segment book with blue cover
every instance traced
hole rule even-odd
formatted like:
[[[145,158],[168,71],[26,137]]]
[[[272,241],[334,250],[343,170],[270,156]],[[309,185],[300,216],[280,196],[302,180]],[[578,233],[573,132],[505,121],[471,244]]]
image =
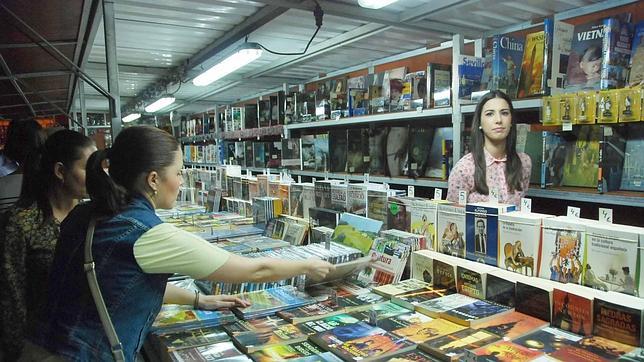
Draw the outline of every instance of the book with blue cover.
[[[502,90],[512,98],[516,98],[519,79],[524,48],[524,39],[520,37],[516,37],[504,34],[493,35],[492,46],[492,75],[491,84],[489,85],[490,89]]]
[[[240,298],[250,301],[252,303],[250,306],[243,308],[236,307],[232,309],[235,314],[244,319],[250,319],[273,314],[278,311],[297,307],[309,304],[315,303],[316,300],[305,294],[300,292],[293,286],[283,286],[270,289],[239,294]]]
[[[498,235],[499,226],[498,221],[498,215],[516,210],[516,205],[505,204],[483,203],[468,203],[466,206],[466,258],[470,260],[481,262],[495,267],[498,263],[499,246]]]
[[[160,333],[167,333],[191,328],[210,327],[217,326],[236,321],[235,316],[228,310],[218,311],[196,310],[189,306],[176,305],[172,304],[168,304],[163,306],[149,330]]]
[[[464,325],[471,328],[477,328],[477,326],[486,321],[497,316],[513,311],[513,308],[512,308],[484,300],[479,300],[472,303],[461,306],[441,313],[441,318],[446,319],[458,324]]]
[[[473,92],[479,91],[481,86],[481,80],[485,64],[484,58],[464,55],[461,55],[459,59],[458,67],[460,87],[459,88],[459,98],[470,99]]]
[[[624,158],[623,168],[620,189],[634,191],[644,191],[644,157],[641,156],[644,154],[644,127],[640,124],[635,124],[633,125],[628,125],[627,137]]]

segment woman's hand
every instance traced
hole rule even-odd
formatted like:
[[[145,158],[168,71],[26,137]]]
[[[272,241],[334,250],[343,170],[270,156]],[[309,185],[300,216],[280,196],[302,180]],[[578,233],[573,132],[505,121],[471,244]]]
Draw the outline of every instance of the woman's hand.
[[[306,261],[308,265],[306,275],[314,280],[320,280],[324,279],[329,272],[335,270],[335,266],[328,262],[315,258],[311,258]]]
[[[234,296],[228,295],[207,295],[201,294],[199,297],[199,309],[207,310],[211,310],[224,309],[235,307],[247,307],[251,305],[250,301],[246,301]]]

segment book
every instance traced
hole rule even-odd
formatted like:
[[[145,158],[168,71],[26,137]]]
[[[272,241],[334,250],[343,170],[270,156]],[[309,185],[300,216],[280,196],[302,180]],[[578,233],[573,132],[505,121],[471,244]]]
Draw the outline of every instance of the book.
[[[387,204],[387,199],[390,191],[383,189],[368,189],[367,196],[367,213],[366,217],[383,222],[383,224],[387,222],[388,209]],[[387,227],[385,224],[384,226],[386,229]]]
[[[420,313],[415,312],[411,313],[405,309],[405,313],[396,316],[385,318],[379,319],[381,318],[376,319],[376,326],[390,332],[413,325],[424,323],[434,320],[432,318]]]
[[[328,349],[346,361],[370,361],[376,358],[385,358],[396,353],[401,353],[415,350],[416,344],[406,339],[398,337],[388,332],[384,332],[348,341],[341,344],[329,345]]]
[[[575,285],[568,285],[564,287],[553,289],[553,307],[552,326],[570,332],[583,336],[587,336],[592,334],[593,324],[593,303],[594,295],[585,288]]]
[[[602,65],[600,75],[600,89],[609,89],[622,88],[626,85],[631,54],[631,44],[633,37],[633,26],[630,22],[631,14],[622,14],[617,16],[612,16],[603,20],[604,30],[604,34],[602,44]]]
[[[215,344],[203,346],[184,349],[172,352],[171,357],[173,361],[177,362],[200,361],[219,361],[230,362],[251,361],[243,353],[236,349],[232,342],[223,342]]]
[[[466,255],[467,259],[484,263],[495,266],[498,264],[499,245],[498,236],[498,219],[499,215],[515,210],[517,206],[508,204],[500,204],[485,202],[479,203],[468,203],[466,206]]]
[[[365,322],[358,322],[358,323],[340,326],[317,334],[309,336],[310,341],[323,348],[328,349],[327,347],[331,345],[338,345],[348,341],[385,332],[383,329],[371,325]]]
[[[428,63],[427,68],[427,95],[426,104],[427,108],[448,107],[451,105],[451,66],[447,65],[432,63]]]
[[[258,118],[258,108],[257,104],[248,104],[244,106],[244,128],[247,129],[255,128],[259,127]]]
[[[427,288],[432,285],[421,280],[413,279],[406,279],[408,280],[403,280],[396,283],[388,284],[383,285],[372,288],[373,292],[380,294],[386,297],[391,297],[396,295],[405,294],[413,291],[418,289]]]
[[[302,159],[302,152],[301,154],[302,147],[300,138],[292,138],[288,139],[283,139],[281,147],[282,149],[281,166],[284,168],[299,170],[301,170],[303,162]]]
[[[593,335],[611,339],[615,341],[633,346],[638,346],[642,344],[642,312],[644,309],[644,302],[639,298],[617,293],[606,293],[595,297],[593,305]]]
[[[301,140],[302,169],[307,170],[316,171],[315,162],[315,135],[302,135]]]
[[[558,360],[578,362],[585,361],[615,361],[621,356],[632,351],[635,348],[606,338],[598,337],[588,337],[580,340],[577,344],[571,345],[567,345],[550,354],[550,356]]]
[[[306,321],[298,324],[300,330],[309,335],[311,335],[331,330],[337,327],[342,326],[358,323],[360,320],[353,316],[345,313],[340,313],[342,314],[329,315],[319,319]]]
[[[190,328],[211,327],[229,323],[236,320],[233,314],[227,310],[218,311],[196,310],[189,306],[171,304],[167,304],[162,307],[150,329],[153,332],[157,331],[162,332],[168,332]]]
[[[307,341],[302,342],[289,345],[280,345],[267,348],[254,352],[249,355],[254,362],[268,362],[289,360],[299,358],[317,355],[324,353],[325,351]]]
[[[299,307],[300,306],[313,303],[316,301],[303,293],[299,292],[292,286],[284,286],[275,288],[239,294],[239,297],[249,301],[252,303],[250,306],[242,308],[236,307],[232,309],[235,314],[244,319],[249,319],[272,314],[280,310]]]
[[[277,315],[287,321],[294,324],[299,324],[310,321],[343,313],[345,308],[340,307],[333,299],[328,299],[314,304],[311,304],[292,309],[277,312]]]
[[[494,318],[480,325],[479,328],[495,334],[507,340],[514,340],[530,333],[548,326],[549,323],[522,313],[515,311]]]
[[[148,351],[155,354],[157,358],[166,361],[170,360],[170,355],[172,351],[208,345],[231,340],[224,330],[219,327],[205,327],[203,328],[189,329],[168,333],[153,332],[148,335],[145,347]]]
[[[347,131],[347,136],[349,140],[347,150],[347,160],[346,171],[350,173],[361,173],[368,172],[369,168],[369,134],[367,129],[351,129]]]
[[[543,71],[548,64],[543,61],[547,59],[546,36],[546,29],[527,34],[525,39],[525,43],[521,65],[519,81],[517,93],[517,98],[524,98],[545,93],[545,78],[548,74]]]
[[[324,352],[319,354],[301,357],[298,357],[289,359],[289,362],[342,362],[342,360],[330,352]]]
[[[453,258],[445,257],[437,253],[431,254],[433,258],[433,284],[434,288],[452,290],[456,291],[457,270],[457,266],[456,262]]]
[[[513,340],[514,343],[533,350],[545,353],[550,354],[568,346],[577,344],[583,337],[560,329],[549,327],[547,327]]]
[[[632,295],[639,295],[638,275],[634,272],[637,268],[638,246],[639,234],[643,234],[642,229],[625,225],[612,224],[593,222],[586,225],[586,255],[583,276],[583,284],[592,288],[608,291],[615,291]]]
[[[348,187],[347,184],[331,184],[331,207],[332,209],[342,213],[347,211],[347,191]]]
[[[566,73],[568,82],[566,88],[566,92],[583,89],[600,89],[600,73],[602,65],[602,49],[604,34],[604,27],[603,20],[599,19],[586,23],[575,25],[573,35]]]
[[[406,175],[412,178],[424,177],[429,167],[430,159],[431,142],[433,138],[434,128],[424,128],[420,127],[418,128],[414,127],[409,129],[408,164]]]
[[[385,162],[386,158],[385,147],[387,141],[388,129],[385,127],[373,127],[368,130],[369,138],[369,151],[368,155],[369,159],[369,164],[368,171],[370,175],[385,175]]]
[[[319,172],[326,172],[330,171],[329,144],[329,133],[323,133],[321,134],[316,134],[314,142],[315,150],[315,170]]]
[[[498,270],[493,270],[487,273],[485,290],[486,300],[510,307],[514,307],[516,304],[515,292],[516,286],[516,282],[518,274],[511,273],[503,270],[497,269]]]
[[[483,323],[496,317],[513,311],[513,308],[512,308],[484,300],[480,300],[448,310],[440,314],[441,318],[445,319],[464,326],[472,328],[476,328]]]
[[[554,218],[548,218],[543,220],[543,237],[539,260],[539,277],[555,281],[568,282],[579,284],[581,281],[583,253],[586,247],[586,235],[585,228],[580,219],[559,216]]]
[[[566,142],[560,133],[556,132],[543,131],[543,153],[540,176],[540,180],[541,188],[545,188],[549,186],[563,186],[563,175],[564,165],[566,161]]]
[[[553,28],[552,58],[551,71],[551,75],[549,83],[551,94],[556,94],[561,93],[567,84],[567,78],[566,74],[568,63],[568,58],[570,54],[572,41],[574,30],[574,25],[561,21],[554,21]]]
[[[560,284],[547,280],[535,279],[525,280],[516,282],[516,303],[515,307],[516,311],[550,322],[552,314],[552,296],[554,287]]]
[[[639,191],[644,191],[644,160],[640,156],[644,151],[644,128],[639,125],[627,125],[628,133],[625,150],[622,176],[620,189],[624,190]]]
[[[328,141],[330,153],[329,158],[330,163],[329,170],[331,172],[347,172],[347,158],[348,148],[347,129],[342,130],[332,130],[329,132]]]
[[[478,299],[485,299],[487,273],[496,269],[486,265],[477,265],[477,263],[469,263],[465,265],[458,265],[456,275],[456,288],[458,293]]]
[[[411,261],[411,268],[410,272],[412,278],[423,281],[430,284],[433,283],[433,258],[429,255],[418,251],[412,252]]]
[[[339,224],[335,228],[332,240],[341,244],[353,247],[361,251],[366,255],[369,251],[374,240],[382,226],[382,222],[364,217],[359,216],[346,213],[343,213],[340,218]]]
[[[271,326],[264,328],[247,330],[247,331],[232,333],[231,337],[236,346],[242,351],[246,353],[251,353],[266,348],[274,346],[291,344],[306,341],[307,335],[301,331],[293,324],[284,323],[275,326]]]
[[[524,50],[524,39],[506,34],[497,34],[492,37],[492,75],[491,82],[487,85],[491,89],[501,90],[507,94],[512,98],[516,98],[521,68],[521,64]]]
[[[387,228],[405,231],[410,231],[411,227],[411,205],[413,201],[417,201],[421,199],[405,197],[389,197],[387,204]]]
[[[408,169],[408,158],[409,136],[409,126],[393,126],[387,128],[387,134],[384,145],[385,155],[386,156],[384,165],[385,165],[384,175],[390,177],[396,177],[404,175],[407,167]]]
[[[573,130],[572,136],[566,143],[566,155],[563,172],[563,186],[595,187],[597,183],[597,178],[599,167],[600,142],[602,137],[601,128],[588,125],[583,125]]]
[[[352,183],[347,186],[347,212],[357,215],[362,216],[366,216],[367,208],[367,194],[368,184]]]
[[[319,181],[315,181],[314,186],[315,184],[315,207],[321,208],[332,209],[331,188],[331,184],[339,184],[339,181],[335,180],[323,180]]]
[[[460,85],[458,97],[462,99],[470,99],[473,92],[479,91],[481,87],[481,79],[483,75],[483,70],[485,66],[485,62],[484,58],[465,55],[461,55],[458,61],[458,74]]]
[[[353,311],[348,314],[364,322],[383,328],[380,324],[380,321],[387,319],[392,318],[406,314],[409,314],[409,310],[394,303],[390,302],[384,302],[375,304],[369,308]],[[375,316],[376,323],[374,324],[372,319]]]
[[[459,361],[467,349],[468,350],[476,349],[501,340],[499,336],[484,330],[475,330],[468,328],[423,342],[418,345],[419,349],[442,361],[453,362]]]
[[[438,251],[445,254],[464,258],[466,254],[465,234],[466,226],[465,207],[452,204],[440,204],[438,207],[437,244]]]
[[[491,361],[489,360],[508,362],[514,362],[531,361],[544,354],[543,353],[529,349],[509,341],[499,341],[474,350],[467,351],[464,360],[467,361]]]
[[[429,340],[465,329],[464,327],[446,320],[440,319],[435,319],[430,321],[418,324],[413,324],[390,332],[397,336],[406,338],[406,339],[415,343],[422,343]]]
[[[630,61],[631,63],[630,65],[631,67],[629,75],[629,85],[635,85],[641,83],[644,79],[644,47],[642,47],[642,42],[644,39],[644,21],[639,21],[634,27]]]
[[[416,310],[433,318],[439,318],[443,312],[475,302],[478,299],[459,294],[449,294],[442,297],[422,302],[416,305]]]
[[[536,274],[539,251],[541,247],[542,223],[542,219],[553,217],[552,215],[514,211],[505,214],[499,215],[499,244],[500,248],[499,253],[498,267],[527,275],[533,276]]]
[[[431,300],[442,297],[446,295],[453,294],[453,291],[444,289],[425,288],[421,288],[407,293],[396,295],[391,297],[391,302],[401,306],[409,310],[416,310],[416,307],[423,302]]]

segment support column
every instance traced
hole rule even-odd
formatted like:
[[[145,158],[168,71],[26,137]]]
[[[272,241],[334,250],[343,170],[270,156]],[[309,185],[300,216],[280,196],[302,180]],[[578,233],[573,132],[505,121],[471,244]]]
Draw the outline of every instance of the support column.
[[[88,135],[87,122],[86,104],[85,99],[84,86],[84,82],[83,80],[79,78],[78,81],[79,98],[81,118],[80,123],[81,123],[83,127],[83,131],[86,136]]]
[[[461,157],[462,143],[463,119],[461,109],[461,103],[459,97],[460,81],[459,83],[458,68],[460,55],[462,55],[464,46],[463,37],[460,33],[453,35],[452,48],[452,114],[453,136],[453,161],[454,165]]]
[[[116,39],[114,13],[114,0],[103,0],[103,13],[105,40],[106,60],[106,64],[108,83],[108,90],[114,99],[110,100],[109,109],[109,116],[111,120],[111,124],[112,140],[114,140],[122,128],[121,112],[120,107],[120,96],[118,80],[118,64],[116,50]]]

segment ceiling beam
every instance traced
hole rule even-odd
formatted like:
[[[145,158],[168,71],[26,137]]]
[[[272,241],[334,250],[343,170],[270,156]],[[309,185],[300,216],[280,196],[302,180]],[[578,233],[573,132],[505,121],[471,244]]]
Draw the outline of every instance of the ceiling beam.
[[[24,107],[27,105],[23,103],[20,104],[8,105],[4,105],[0,106],[0,109],[16,108],[20,107]],[[31,105],[34,106],[40,105],[49,104],[48,102],[32,102]],[[65,100],[54,100],[51,102],[56,103],[63,103],[67,101]]]
[[[56,88],[58,89],[53,89],[40,91],[40,93],[55,93],[66,92],[68,88]],[[0,98],[3,97],[11,97],[20,96],[20,94],[16,93],[8,93],[4,94],[0,94]],[[26,95],[32,95],[37,93],[27,91],[23,93]]]
[[[18,83],[17,78],[13,77],[12,73],[5,60],[3,56],[0,53],[0,66],[3,70],[5,74],[11,77],[10,81],[29,109],[33,116],[36,116],[36,113],[28,98],[27,98],[22,89]]]
[[[9,76],[0,76],[0,80],[9,80],[19,78],[35,78],[44,77],[67,76],[73,73],[70,71],[47,71],[45,72],[37,72],[23,73],[19,73],[13,74]]]
[[[0,44],[0,49],[7,49],[28,48],[33,48],[43,46],[47,46],[43,43],[32,42],[30,43],[26,43],[4,44]],[[56,41],[50,42],[51,45],[58,46],[66,46],[75,45],[77,41],[71,40],[67,41]]]
[[[119,64],[119,73],[128,73],[145,74],[162,76],[168,73],[168,69],[166,68],[156,67],[140,66],[121,64]],[[106,64],[101,62],[87,62],[84,70],[99,71],[106,72]]]

